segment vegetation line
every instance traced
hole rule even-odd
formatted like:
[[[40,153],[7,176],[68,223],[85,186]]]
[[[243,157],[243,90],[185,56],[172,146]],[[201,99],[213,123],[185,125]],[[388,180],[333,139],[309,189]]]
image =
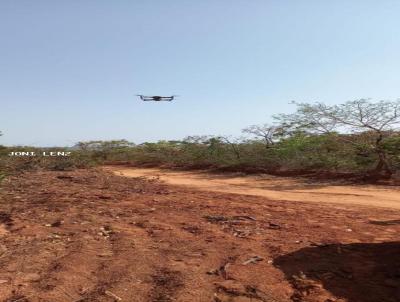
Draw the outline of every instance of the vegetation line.
[[[45,167],[58,170],[91,166],[111,162],[124,162],[139,165],[163,166],[189,169],[200,168],[210,168],[233,171],[278,173],[293,172],[297,173],[322,172],[337,174],[345,173],[362,175],[365,179],[374,180],[397,177],[400,170],[400,101],[385,101],[373,102],[368,99],[360,99],[337,105],[327,105],[323,103],[295,103],[296,109],[295,113],[275,115],[273,124],[254,125],[243,129],[244,137],[236,138],[224,136],[190,136],[178,141],[160,141],[156,143],[145,143],[136,145],[125,140],[111,141],[96,141],[80,142],[75,145],[71,156],[63,159],[41,158],[11,158],[6,155],[10,149],[6,147],[0,147],[0,171],[32,169],[36,167]],[[33,149],[26,147],[18,147],[20,151]]]

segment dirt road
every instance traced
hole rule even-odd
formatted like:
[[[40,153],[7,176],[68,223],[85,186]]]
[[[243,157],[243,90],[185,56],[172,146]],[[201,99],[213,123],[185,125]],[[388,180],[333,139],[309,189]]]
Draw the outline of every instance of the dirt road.
[[[309,202],[328,203],[347,204],[391,208],[396,209],[400,209],[400,188],[396,187],[365,185],[360,185],[354,186],[334,184],[325,182],[308,181],[300,178],[278,177],[268,175],[258,176],[240,176],[233,174],[218,174],[202,172],[172,171],[151,168],[128,168],[115,166],[105,168],[121,175],[131,177],[143,177],[157,178],[169,184],[180,185],[194,189],[206,190],[210,191],[250,195],[268,197],[266,198],[273,200],[304,201]]]

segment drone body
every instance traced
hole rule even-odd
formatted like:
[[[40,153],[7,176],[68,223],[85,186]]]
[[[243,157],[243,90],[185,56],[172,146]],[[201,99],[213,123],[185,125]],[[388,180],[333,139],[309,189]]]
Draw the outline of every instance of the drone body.
[[[171,102],[176,96],[177,95],[167,96],[152,96],[136,95],[139,96],[142,101],[153,101],[158,102],[163,101],[167,101]]]

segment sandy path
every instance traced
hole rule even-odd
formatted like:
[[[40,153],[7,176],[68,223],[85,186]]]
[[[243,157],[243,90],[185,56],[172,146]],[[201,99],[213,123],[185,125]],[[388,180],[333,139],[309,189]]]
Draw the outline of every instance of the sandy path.
[[[285,177],[265,176],[242,176],[222,174],[214,174],[202,172],[172,171],[150,168],[105,167],[106,169],[127,177],[156,177],[169,184],[186,186],[194,189],[207,190],[218,192],[252,195],[266,197],[273,200],[304,201],[308,202],[349,204],[358,205],[382,207],[396,209],[400,209],[400,188],[394,187],[367,185],[359,185],[355,186],[345,185],[333,185],[326,183],[315,183],[301,179]]]

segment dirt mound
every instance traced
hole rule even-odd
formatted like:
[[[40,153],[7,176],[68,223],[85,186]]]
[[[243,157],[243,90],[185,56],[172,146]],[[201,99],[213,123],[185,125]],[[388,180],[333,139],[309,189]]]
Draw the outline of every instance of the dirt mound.
[[[290,301],[362,301],[362,286],[369,286],[377,291],[366,291],[367,296],[382,301],[392,301],[400,281],[395,265],[397,244],[385,244],[400,241],[399,210],[358,207],[270,200],[263,197],[194,190],[160,183],[157,179],[127,178],[96,170],[71,172],[33,172],[4,180],[0,196],[0,223],[4,231],[0,233],[0,301],[58,302],[99,301],[159,302],[164,301],[234,302],[267,301],[279,302]],[[378,256],[381,252],[385,256],[379,264]],[[368,273],[374,274],[370,279],[366,279]],[[364,269],[358,264],[366,264]]]

